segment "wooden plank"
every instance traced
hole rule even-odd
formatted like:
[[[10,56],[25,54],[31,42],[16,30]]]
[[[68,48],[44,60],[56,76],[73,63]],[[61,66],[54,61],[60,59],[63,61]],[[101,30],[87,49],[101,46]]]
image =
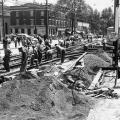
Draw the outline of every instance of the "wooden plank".
[[[94,78],[94,79],[88,89],[94,89],[96,84],[97,84],[100,78],[103,74],[103,71],[100,69],[97,74]]]
[[[82,59],[87,53],[86,51],[85,53],[80,56],[79,58],[74,61],[73,62],[72,64],[68,66],[68,67],[64,72],[71,70],[75,67],[76,63]]]

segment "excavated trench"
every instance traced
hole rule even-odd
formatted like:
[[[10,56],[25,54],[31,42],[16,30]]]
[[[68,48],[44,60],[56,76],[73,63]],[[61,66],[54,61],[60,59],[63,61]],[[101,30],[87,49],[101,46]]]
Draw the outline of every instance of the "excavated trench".
[[[97,55],[89,54],[85,56],[84,61],[85,67],[83,68],[78,68],[70,71],[63,74],[60,69],[59,67],[52,65],[47,65],[42,67],[37,70],[33,70],[26,73],[28,74],[18,75],[11,81],[8,81],[4,83],[0,89],[0,119],[5,120],[85,120],[87,117],[91,108],[93,108],[95,101],[94,99],[87,96],[86,96],[80,92],[75,90],[73,90],[68,87],[69,85],[67,82],[67,77],[65,76],[71,76],[73,80],[77,80],[82,81],[82,82],[86,88],[89,86],[92,81],[92,80],[98,69],[94,69],[97,67],[104,66],[109,66],[110,64],[111,58],[104,54],[106,54],[106,52],[99,56],[97,53]]]

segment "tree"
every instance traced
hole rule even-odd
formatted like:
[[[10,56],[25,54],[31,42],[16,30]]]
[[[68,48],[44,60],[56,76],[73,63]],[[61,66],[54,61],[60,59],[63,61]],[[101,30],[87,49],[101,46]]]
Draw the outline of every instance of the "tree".
[[[108,8],[103,9],[102,13],[101,14],[100,24],[100,28],[102,32],[103,35],[106,35],[107,33],[107,28],[113,26],[114,26],[114,15],[112,9],[110,7]]]

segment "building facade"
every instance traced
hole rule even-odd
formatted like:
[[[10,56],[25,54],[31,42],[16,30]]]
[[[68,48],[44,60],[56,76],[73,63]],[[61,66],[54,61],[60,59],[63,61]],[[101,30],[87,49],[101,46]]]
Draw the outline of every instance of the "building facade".
[[[10,30],[9,31],[10,21],[10,16],[9,7],[5,6],[4,7],[4,16],[3,14],[4,18],[4,32],[5,36],[7,34],[9,34]],[[2,40],[3,36],[3,28],[2,15],[2,7],[0,4],[0,42]]]
[[[90,27],[89,23],[88,23],[77,21],[77,24],[76,31],[79,32],[87,33],[89,31]]]
[[[10,21],[11,25],[10,27],[11,33],[21,33],[34,34],[38,34],[45,35],[46,33],[46,25],[47,21],[46,16],[46,5],[36,4],[30,3],[25,4],[20,6],[11,6],[10,11]],[[49,35],[54,35],[61,34],[58,32],[61,32],[65,30],[67,23],[65,22],[68,22],[62,14],[53,10],[54,6],[52,5],[48,5],[48,31]]]

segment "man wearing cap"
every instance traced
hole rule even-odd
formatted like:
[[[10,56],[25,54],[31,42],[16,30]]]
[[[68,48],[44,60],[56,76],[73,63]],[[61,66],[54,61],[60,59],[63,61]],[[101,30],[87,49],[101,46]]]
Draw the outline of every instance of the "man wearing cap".
[[[20,73],[25,72],[26,72],[27,66],[28,55],[28,51],[27,48],[23,47],[25,48],[22,47],[17,48],[19,49],[19,53],[20,51],[22,56],[21,62]]]

